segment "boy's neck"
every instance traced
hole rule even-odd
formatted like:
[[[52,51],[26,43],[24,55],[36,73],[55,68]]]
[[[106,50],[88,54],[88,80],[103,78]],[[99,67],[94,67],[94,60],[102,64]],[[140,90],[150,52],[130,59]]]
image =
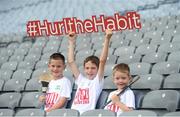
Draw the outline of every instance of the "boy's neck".
[[[62,79],[64,77],[63,74],[57,77],[54,77],[54,80]]]

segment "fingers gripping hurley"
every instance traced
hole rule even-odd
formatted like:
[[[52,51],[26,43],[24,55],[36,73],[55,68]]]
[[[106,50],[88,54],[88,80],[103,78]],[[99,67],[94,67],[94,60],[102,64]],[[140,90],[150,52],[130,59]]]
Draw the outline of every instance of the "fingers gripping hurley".
[[[140,79],[140,76],[135,76],[137,77],[133,78],[133,80],[129,83],[130,84],[125,87],[124,88],[121,92],[116,95],[119,96],[124,93],[127,88],[128,88],[133,84]],[[110,100],[104,104],[103,108],[105,108],[105,106],[106,106],[111,102],[113,101],[111,100]]]
[[[53,79],[53,76],[48,73],[43,73],[45,74],[41,75],[39,79],[42,85],[42,92],[45,93],[46,93],[49,82]]]

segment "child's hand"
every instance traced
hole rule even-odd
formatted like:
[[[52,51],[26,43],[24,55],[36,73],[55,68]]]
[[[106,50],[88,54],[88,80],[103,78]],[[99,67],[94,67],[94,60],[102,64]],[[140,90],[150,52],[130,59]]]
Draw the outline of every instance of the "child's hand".
[[[120,100],[119,96],[116,95],[118,94],[113,94],[111,97],[112,103],[114,103],[114,104],[118,102],[120,102]]]
[[[77,34],[76,36],[75,32],[69,31],[68,35],[69,41],[75,42],[75,41]]]
[[[39,101],[41,102],[45,102],[46,98],[44,95],[40,95],[42,96],[39,96]]]
[[[113,33],[112,34],[112,30],[108,30],[107,28],[106,33],[106,38],[109,39],[110,39]]]

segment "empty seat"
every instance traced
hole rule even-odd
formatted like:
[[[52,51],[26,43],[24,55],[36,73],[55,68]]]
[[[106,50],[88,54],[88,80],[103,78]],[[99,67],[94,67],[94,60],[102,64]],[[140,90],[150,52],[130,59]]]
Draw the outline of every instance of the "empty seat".
[[[116,48],[125,46],[129,46],[130,40],[126,40],[122,39],[120,40],[116,41],[118,40],[112,40],[112,42],[110,46],[112,48]]]
[[[160,38],[154,38],[151,40],[151,44],[160,45],[164,43],[170,43],[172,39],[172,36],[170,35],[165,35],[167,36],[163,36]]]
[[[23,91],[26,83],[26,79],[11,79],[5,82],[3,90],[6,91]]]
[[[152,73],[162,74],[166,75],[169,74],[178,73],[179,71],[179,63],[177,62],[168,61],[164,62],[160,62],[155,64],[152,68]]]
[[[21,49],[23,48],[19,48],[15,50],[14,55],[26,55],[28,53],[29,49],[27,48],[25,48]]]
[[[102,47],[101,49],[97,49],[94,54],[95,55],[99,57],[100,57],[102,51]],[[108,52],[109,50],[109,55],[112,55],[114,50],[113,48],[109,48]]]
[[[144,55],[158,51],[157,50],[157,45],[149,44],[146,44],[138,46],[138,48],[137,48],[135,53],[139,54]]]
[[[133,46],[125,46],[117,48],[116,49],[114,52],[114,55],[120,56],[120,57],[124,55],[132,55],[135,51],[135,47]]]
[[[79,34],[77,39],[76,42],[77,43],[90,43],[91,42],[91,38],[90,35],[83,33],[85,34]],[[95,40],[96,40],[96,39],[95,38]],[[64,41],[64,40],[63,39],[63,41]]]
[[[179,47],[180,43],[180,42],[174,42],[170,43],[165,43],[160,45],[158,49],[158,52],[166,52],[171,53],[169,52],[179,51],[180,49],[180,45]]]
[[[58,52],[59,46],[45,46],[44,50],[43,48],[43,53],[54,52]]]
[[[152,63],[163,62],[161,61],[166,61],[167,53],[163,52],[155,52],[147,54],[142,58],[142,62]]]
[[[26,117],[30,116],[34,116],[38,117],[36,116],[40,117],[44,117],[45,114],[43,110],[39,109],[31,108],[33,109],[23,109],[19,110],[15,113],[15,117],[19,117],[22,116]]]
[[[133,88],[133,92],[135,97],[135,109],[139,109],[140,108],[142,104],[142,100],[145,94],[151,90],[142,90],[144,89],[138,90],[134,90]]]
[[[19,103],[21,98],[21,94],[19,93],[2,93],[0,96],[0,107],[5,108],[6,107],[14,109],[15,107],[19,107]]]
[[[62,117],[60,116],[65,117],[79,117],[80,114],[78,110],[72,109],[58,109],[54,110],[46,114],[46,117],[57,116],[55,117],[59,116]]]
[[[131,71],[131,75],[138,75],[149,74],[150,72],[151,65],[148,63],[143,62],[139,63],[140,62],[136,63],[133,63],[129,64],[130,70]]]
[[[7,48],[3,48],[2,50],[1,48],[0,55],[10,56],[14,53],[14,49]]]
[[[28,54],[25,58],[24,60],[27,61],[35,61],[36,62],[40,59],[41,55],[39,54]]]
[[[41,102],[39,102],[39,96],[43,94],[40,92],[25,92],[22,96],[22,98],[20,103],[20,107],[33,107],[40,108],[41,104]]]
[[[155,90],[160,89],[162,84],[163,78],[163,76],[158,74],[147,74],[145,75],[141,75],[139,80],[132,85],[131,88],[134,89],[146,89]]]
[[[21,61],[18,66],[18,69],[29,69],[33,70],[36,62],[34,61]]]
[[[14,79],[23,79],[27,80],[31,78],[30,75],[31,77],[32,71],[33,70],[27,69],[19,69],[15,71],[12,77]]]
[[[48,62],[50,61],[46,60],[41,60],[37,62],[35,68],[36,69],[44,67],[48,67]],[[50,57],[50,56],[49,55],[49,57]]]
[[[140,39],[142,38],[143,34],[142,32],[132,31],[130,32],[132,33],[127,33],[125,37],[125,40],[129,40]]]
[[[75,49],[76,51],[87,50],[91,50],[92,46],[92,44],[91,43],[83,42],[79,42],[81,43],[77,43]],[[94,49],[97,49],[95,46]]]
[[[58,39],[50,38],[50,42],[49,40],[46,44],[46,46],[50,47],[51,46],[58,46],[59,48],[61,41],[62,40]]]
[[[154,90],[156,91],[152,91],[146,94],[143,99],[141,108],[146,109],[146,108],[149,109],[164,109],[168,111],[174,111],[178,108],[179,98],[180,100],[180,95],[178,91],[172,90]]]
[[[47,39],[43,37],[39,37],[41,38],[37,38],[36,41],[32,46],[32,48],[37,47],[35,48],[44,47],[45,46],[48,40],[49,39]]]
[[[13,117],[14,113],[14,110],[10,109],[0,109],[0,116],[4,116]]]
[[[163,117],[179,117],[180,115],[180,111],[176,111],[178,112],[170,112],[163,115]]]
[[[82,65],[84,60],[85,60],[86,57],[93,55],[94,51],[92,50],[82,50],[78,51],[75,58],[76,60],[77,65]]]
[[[9,57],[10,56],[0,55],[0,66],[4,63],[8,61]]]
[[[134,38],[136,39],[132,39],[130,45],[133,46],[138,46],[142,45],[149,44],[150,40],[150,38]]]
[[[13,49],[17,49],[19,47],[19,43],[13,42],[14,43],[10,43],[7,48]]]
[[[71,71],[67,66],[66,69],[64,71],[63,75],[69,79],[71,83],[72,87],[73,86],[75,81],[74,80],[73,75]]]
[[[147,116],[152,117],[157,117],[158,116],[154,111],[146,110],[135,110],[131,111],[124,112],[118,116],[121,117],[149,117]]]
[[[19,47],[20,48],[24,49],[25,48],[29,48],[27,49],[31,48],[32,44],[32,42],[31,41],[28,41],[21,43]]]
[[[25,89],[25,91],[41,91],[42,88],[40,87],[42,87],[41,83],[40,83],[38,78],[32,78],[34,79],[29,79],[31,80],[27,81]]]
[[[0,79],[4,80],[5,81],[9,80],[10,79],[11,79],[13,72],[12,70],[6,70],[0,69]]]
[[[133,63],[140,62],[142,57],[140,54],[132,54],[128,55],[120,56],[117,61],[117,65],[119,63],[124,63],[128,64]]]
[[[146,32],[144,36],[144,38],[152,38],[150,39],[157,38],[161,38],[162,34],[162,31],[160,30],[158,31],[154,31]],[[158,22],[159,22],[159,21],[158,20]]]
[[[12,55],[9,60],[10,61],[17,61],[18,62],[23,61],[24,57],[24,55],[20,54],[22,55],[18,55],[14,54],[16,55]]]
[[[113,82],[113,78],[112,75],[109,76],[104,79],[104,82],[103,89],[109,90],[113,90],[117,89],[117,88]]]
[[[112,63],[108,64],[105,65],[104,76],[108,76],[112,75],[112,71],[115,65],[116,64],[110,64]]]
[[[16,70],[18,63],[14,61],[12,62],[5,62],[1,67],[1,69],[12,70],[14,70],[12,71]]]
[[[94,110],[90,110],[82,113],[80,117],[82,117],[89,116],[87,117],[93,116],[95,116],[108,117],[106,116],[111,117],[115,117],[116,115],[116,113],[108,110],[100,109],[96,109]]]
[[[178,35],[174,35],[172,42],[180,42],[179,37],[180,39],[180,34]]]
[[[104,107],[106,103],[110,92],[114,90],[113,88],[113,90],[109,90],[103,89],[103,90],[100,95],[97,101],[96,108],[97,109],[104,109]],[[104,86],[106,85],[105,83]]]
[[[180,62],[180,51],[175,51],[177,52],[171,52],[168,57],[168,61],[173,61]]]
[[[41,55],[42,49],[43,46],[37,47],[36,46],[31,48],[30,47],[28,54],[37,54]]]
[[[67,47],[68,43],[68,39],[63,39],[60,46],[59,50],[60,52],[65,51],[67,52],[68,48]]]
[[[170,74],[169,77],[168,75],[164,81],[163,88],[166,89],[178,89],[179,91],[180,87],[180,74],[178,73],[174,74]]]
[[[38,69],[37,69],[33,72],[32,77],[33,78],[39,78],[40,75],[46,72],[48,72],[48,69],[46,68],[40,68]]]
[[[49,53],[45,53],[41,56],[41,60],[47,60],[45,61],[49,60],[49,57],[55,52],[47,52]]]
[[[106,64],[115,64],[117,60],[118,57],[114,55],[109,55],[107,58]]]

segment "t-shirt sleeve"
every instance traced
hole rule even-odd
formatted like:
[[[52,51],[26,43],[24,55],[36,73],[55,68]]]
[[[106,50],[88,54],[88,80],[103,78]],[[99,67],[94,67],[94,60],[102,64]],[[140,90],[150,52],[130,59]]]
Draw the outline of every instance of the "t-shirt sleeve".
[[[65,79],[67,80],[64,80],[62,91],[61,96],[64,97],[68,98],[69,101],[71,98],[71,94],[72,90],[71,81],[70,83],[69,79]]]

